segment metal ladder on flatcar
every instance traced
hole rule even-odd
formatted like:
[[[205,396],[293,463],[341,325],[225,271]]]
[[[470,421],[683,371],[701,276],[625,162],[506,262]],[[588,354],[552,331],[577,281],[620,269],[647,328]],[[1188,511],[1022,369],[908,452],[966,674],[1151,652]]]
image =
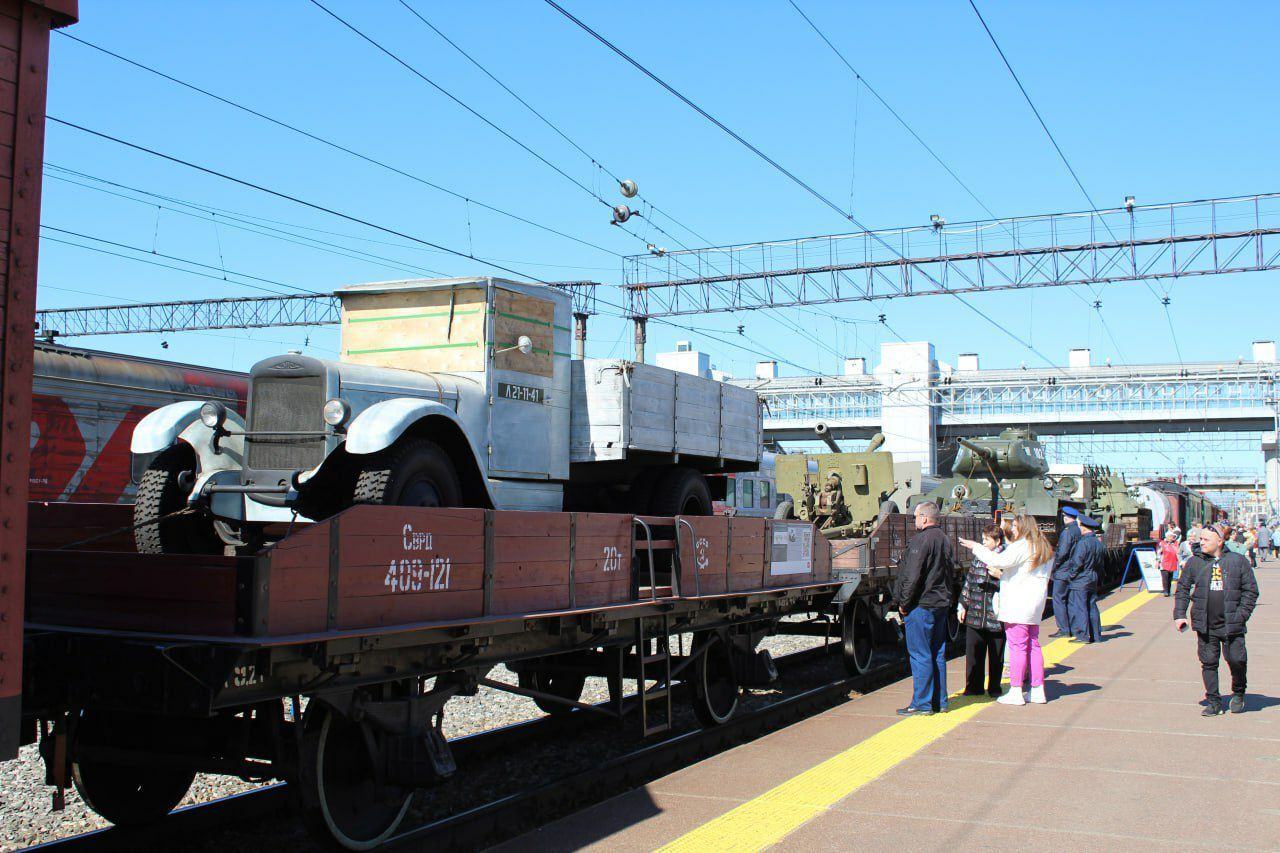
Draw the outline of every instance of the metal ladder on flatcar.
[[[636,619],[637,691],[643,737],[670,731],[674,723],[673,715],[670,616],[664,613],[657,617],[660,622],[660,631],[650,634],[645,631],[645,619]],[[651,723],[651,718],[654,714],[654,703],[660,703],[659,708],[665,712],[660,722]],[[656,683],[651,687],[647,686],[650,679]],[[650,666],[659,668],[651,674]]]

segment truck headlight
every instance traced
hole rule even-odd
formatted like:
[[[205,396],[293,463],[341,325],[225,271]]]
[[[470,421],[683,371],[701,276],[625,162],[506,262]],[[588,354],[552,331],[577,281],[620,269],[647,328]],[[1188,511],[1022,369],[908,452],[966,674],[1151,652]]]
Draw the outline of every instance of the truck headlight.
[[[200,409],[200,418],[203,424],[211,429],[217,430],[223,427],[227,416],[227,412],[226,408],[222,403],[215,401],[209,401],[204,403]]]
[[[335,398],[327,401],[323,406],[322,415],[324,421],[332,427],[339,427],[345,424],[349,418],[351,413],[350,405],[346,401],[339,398]]]

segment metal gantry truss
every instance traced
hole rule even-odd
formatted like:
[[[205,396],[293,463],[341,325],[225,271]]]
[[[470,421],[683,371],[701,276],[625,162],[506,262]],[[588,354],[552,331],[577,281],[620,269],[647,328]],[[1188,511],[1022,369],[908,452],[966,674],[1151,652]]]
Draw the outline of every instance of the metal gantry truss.
[[[160,302],[39,310],[36,317],[36,336],[52,338],[133,333],[164,333],[191,330],[232,329],[333,325],[340,322],[340,302],[335,294],[293,294],[288,295]],[[590,315],[596,314],[596,284],[591,281],[553,282],[556,287],[570,292],[575,313]]]
[[[1213,421],[1258,422],[1253,430],[1273,428],[1280,391],[1280,363],[1243,361],[1166,365],[955,372],[937,378],[929,389],[910,389],[912,400],[897,400],[895,404],[928,405],[936,409],[937,422],[942,429],[970,435],[989,424],[1071,425],[1071,432],[1089,432],[1088,425],[1097,424],[1102,430],[1134,421],[1192,421],[1204,423],[1196,429],[1214,432]],[[766,428],[786,428],[789,422],[824,421],[830,426],[865,426],[879,421],[886,388],[873,378],[830,376],[741,381],[737,383],[754,388],[766,402]]]
[[[1223,432],[1179,433],[1108,434],[1041,435],[1048,458],[1053,462],[1072,462],[1112,454],[1122,457],[1145,451],[1158,451],[1165,454],[1199,455],[1229,453],[1258,453],[1264,440],[1274,437],[1274,433],[1250,432]]]
[[[632,256],[623,264],[628,307],[631,317],[646,318],[918,296],[1170,278],[1280,269],[1280,193],[1014,218],[951,225],[945,224]]]

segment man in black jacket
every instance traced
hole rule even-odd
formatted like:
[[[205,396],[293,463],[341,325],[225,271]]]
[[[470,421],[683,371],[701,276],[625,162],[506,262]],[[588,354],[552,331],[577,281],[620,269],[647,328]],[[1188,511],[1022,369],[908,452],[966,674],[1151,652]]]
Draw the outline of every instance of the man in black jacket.
[[[894,588],[894,601],[904,616],[906,641],[913,681],[913,697],[909,705],[897,712],[902,715],[924,715],[947,710],[946,657],[947,617],[954,603],[956,582],[954,553],[951,541],[939,527],[940,511],[937,504],[925,501],[914,509],[916,533],[901,560]]]
[[[1245,642],[1246,624],[1258,600],[1258,587],[1250,561],[1243,555],[1224,550],[1224,530],[1216,526],[1206,526],[1200,536],[1201,555],[1190,558],[1179,577],[1173,615],[1175,628],[1184,632],[1189,624],[1196,630],[1206,701],[1203,716],[1215,716],[1223,712],[1219,690],[1219,658],[1225,657],[1232,676],[1232,696],[1229,707],[1232,714],[1245,711],[1247,654]],[[1192,605],[1190,624],[1186,617],[1188,604]]]

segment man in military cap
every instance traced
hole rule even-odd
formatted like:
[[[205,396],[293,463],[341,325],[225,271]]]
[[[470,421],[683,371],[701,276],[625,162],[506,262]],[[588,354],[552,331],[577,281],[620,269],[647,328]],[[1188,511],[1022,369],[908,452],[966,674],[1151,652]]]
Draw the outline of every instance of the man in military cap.
[[[1054,567],[1052,574],[1052,593],[1053,609],[1057,630],[1048,637],[1053,638],[1070,636],[1074,633],[1069,602],[1069,587],[1068,578],[1061,568],[1069,559],[1073,549],[1080,538],[1080,529],[1077,522],[1080,513],[1075,507],[1065,506],[1062,512],[1062,525],[1055,550]]]
[[[1068,597],[1069,617],[1074,633],[1073,643],[1090,643],[1101,640],[1101,621],[1097,601],[1097,585],[1105,564],[1106,549],[1096,534],[1102,526],[1098,520],[1079,514],[1078,521],[1080,536],[1062,570],[1067,579],[1069,591]]]

